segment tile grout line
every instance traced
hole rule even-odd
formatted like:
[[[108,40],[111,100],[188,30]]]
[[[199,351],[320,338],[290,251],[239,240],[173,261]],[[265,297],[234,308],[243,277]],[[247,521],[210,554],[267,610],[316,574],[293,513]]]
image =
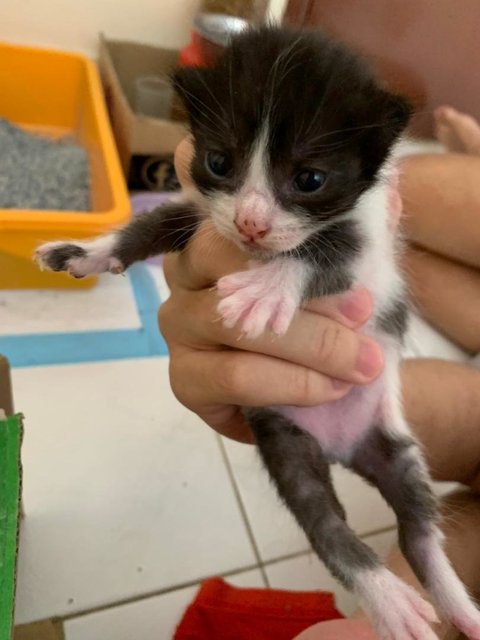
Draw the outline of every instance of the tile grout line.
[[[313,549],[309,548],[299,551],[293,552],[264,561],[264,566],[269,566],[277,564],[281,562],[303,557],[311,554],[316,555]]]
[[[395,524],[391,524],[393,525],[386,525],[386,526],[363,533],[359,536],[362,539],[385,533],[396,530],[397,529],[397,525]]]
[[[193,580],[156,590],[147,592],[127,598],[121,599],[116,601],[63,615],[55,615],[45,619],[46,620],[54,619],[63,622],[127,605],[132,604],[178,591],[183,589],[200,585],[202,581],[212,577],[212,575],[198,576]],[[260,570],[259,564],[253,564],[218,573],[215,577],[226,578],[250,571]],[[308,549],[284,555],[264,562],[266,566],[312,553],[312,550]],[[44,619],[32,621],[33,622],[40,622]]]
[[[147,592],[127,598],[77,611],[70,614],[60,615],[55,615],[45,619],[32,621],[33,622],[40,622],[43,620],[55,619],[64,622],[74,619],[128,605],[165,595],[191,587],[199,586],[203,581],[213,577],[227,578],[250,571],[258,570],[259,566],[255,564],[245,566],[219,573],[214,576],[211,574],[200,576],[192,580],[169,587]]]
[[[260,554],[258,547],[248,516],[233,470],[232,466],[225,447],[222,437],[217,434],[217,439],[221,454],[223,458],[240,511],[243,519],[246,530],[256,558],[261,575],[266,587],[270,588],[269,580],[265,570],[263,560]]]
[[[309,554],[315,554],[314,550],[310,547],[305,549],[271,558],[263,561],[264,565],[269,565],[277,563],[286,560],[294,559],[294,558]],[[391,525],[359,535],[359,537],[363,540],[366,538],[396,530],[396,525]]]
[[[264,566],[268,566],[289,560],[299,558],[303,556],[312,554],[316,556],[316,555],[312,548],[302,550],[283,555],[263,561]],[[366,538],[371,537],[375,535],[380,535],[395,530],[397,526],[387,526],[374,531],[363,534],[359,536],[363,541]]]
[[[206,576],[165,588],[148,592],[113,602],[79,611],[69,614],[61,616],[54,616],[54,619],[59,620],[63,622],[127,605],[164,595],[190,587],[197,586],[204,580],[212,576]],[[262,568],[280,563],[280,562],[303,557],[314,553],[312,549],[308,548],[303,550],[282,555],[265,561],[261,560]],[[219,577],[226,578],[257,569],[261,570],[259,564],[253,564],[223,572],[216,575]],[[388,532],[394,530],[395,526],[380,528],[374,532],[366,534],[362,534],[361,538]],[[269,589],[271,585],[267,582]]]

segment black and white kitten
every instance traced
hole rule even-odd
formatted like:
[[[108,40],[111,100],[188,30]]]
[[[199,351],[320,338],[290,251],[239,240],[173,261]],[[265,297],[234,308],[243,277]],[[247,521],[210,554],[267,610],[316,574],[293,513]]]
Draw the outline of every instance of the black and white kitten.
[[[335,294],[359,285],[369,288],[374,300],[374,312],[364,331],[384,347],[385,367],[381,376],[370,385],[354,387],[343,399],[314,408],[283,406],[244,410],[265,463],[281,495],[308,536],[314,550],[343,585],[356,592],[382,640],[432,640],[437,637],[429,625],[437,620],[433,607],[383,566],[378,558],[349,528],[330,479],[329,463],[336,460],[376,485],[397,514],[401,547],[419,579],[431,595],[441,614],[472,640],[480,640],[480,615],[444,554],[435,501],[421,452],[402,414],[398,372],[402,337],[406,329],[407,312],[403,283],[395,262],[396,243],[388,221],[389,182],[393,172],[394,148],[411,114],[405,100],[382,89],[365,63],[347,49],[323,35],[264,26],[238,36],[212,69],[178,69],[173,82],[188,111],[195,151],[191,172],[194,186],[171,203],[136,218],[118,232],[87,242],[54,242],[39,247],[35,256],[43,267],[80,277],[105,271],[121,272],[134,262],[159,253],[182,250],[202,219],[210,217],[219,233],[253,256],[249,270],[224,277],[218,282],[219,310],[226,324],[253,338],[267,330],[283,335],[297,309],[310,297]]]

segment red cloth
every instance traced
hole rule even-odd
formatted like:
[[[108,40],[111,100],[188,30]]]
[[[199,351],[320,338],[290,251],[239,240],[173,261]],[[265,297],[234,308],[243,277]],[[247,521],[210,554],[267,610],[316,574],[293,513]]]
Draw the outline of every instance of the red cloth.
[[[229,585],[219,578],[213,578],[203,582],[195,599],[188,608],[174,635],[174,640],[273,640],[291,640],[298,634],[315,623],[344,617],[335,609],[332,593],[293,592],[264,589],[237,588]]]

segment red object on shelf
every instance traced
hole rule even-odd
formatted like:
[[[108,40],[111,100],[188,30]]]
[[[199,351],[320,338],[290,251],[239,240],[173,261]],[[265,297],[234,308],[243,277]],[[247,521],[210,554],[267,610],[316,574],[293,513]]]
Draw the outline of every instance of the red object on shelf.
[[[316,623],[344,618],[335,608],[333,594],[322,592],[291,592],[268,589],[238,588],[229,585],[219,578],[213,578],[203,582],[195,599],[188,608],[174,635],[174,640],[273,640],[290,640],[303,631]]]
[[[178,62],[179,66],[184,66],[205,67],[212,64],[228,43],[232,35],[240,32],[248,26],[248,22],[242,19],[229,15],[210,13],[198,13],[194,20],[190,43],[183,48],[180,52]]]
[[[194,31],[192,31],[190,43],[181,49],[179,56],[178,63],[179,66],[205,67],[211,65],[222,50],[222,47],[210,42]]]

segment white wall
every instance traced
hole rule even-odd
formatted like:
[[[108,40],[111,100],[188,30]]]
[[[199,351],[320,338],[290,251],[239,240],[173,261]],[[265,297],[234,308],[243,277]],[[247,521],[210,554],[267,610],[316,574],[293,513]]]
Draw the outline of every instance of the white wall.
[[[191,22],[194,14],[199,8],[201,0],[0,0],[0,41],[76,51],[92,56],[96,56],[98,35],[101,30],[109,37],[162,45],[168,48],[177,48],[188,42]],[[287,0],[270,0],[270,18],[280,19]]]
[[[103,31],[111,38],[121,38],[154,44],[162,43],[165,47],[178,47],[189,41],[189,32],[192,18],[200,4],[200,0],[0,0],[0,41],[3,41],[77,51],[95,56],[97,48],[98,31]]]
[[[97,36],[99,31],[104,31],[107,37],[132,40],[154,44],[160,43],[168,48],[180,47],[188,41],[192,17],[200,4],[200,0],[0,0],[0,41],[3,41],[77,51],[95,56],[97,47]],[[270,0],[271,16],[277,18],[281,16],[286,0]]]
[[[279,21],[282,19],[288,0],[270,0],[268,7],[268,15],[271,20]]]

